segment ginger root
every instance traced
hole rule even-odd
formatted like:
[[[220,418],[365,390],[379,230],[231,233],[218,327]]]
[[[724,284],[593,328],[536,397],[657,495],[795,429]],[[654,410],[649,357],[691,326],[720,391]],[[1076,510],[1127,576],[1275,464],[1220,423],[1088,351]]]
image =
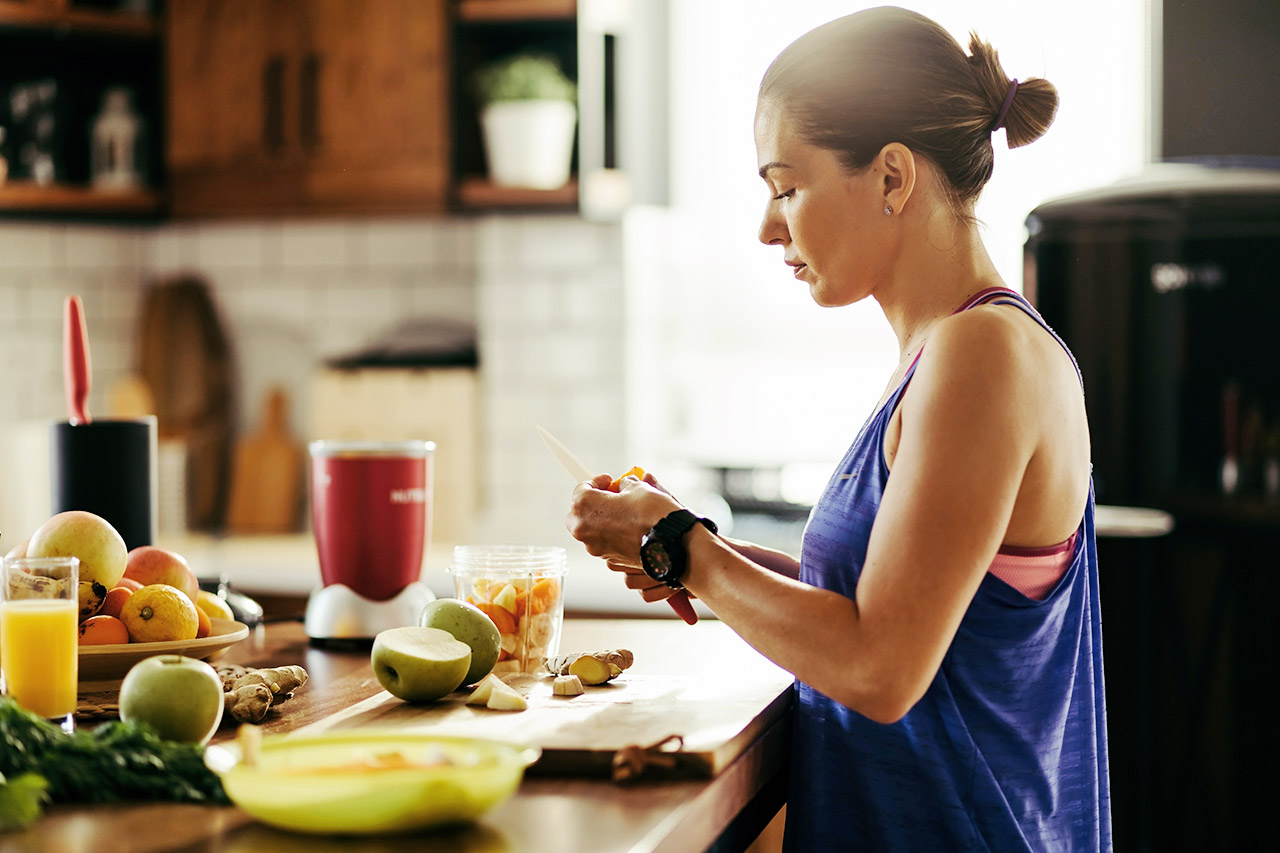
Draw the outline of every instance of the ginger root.
[[[624,649],[617,649],[586,653],[579,653],[559,656],[545,659],[544,665],[553,676],[574,675],[585,685],[599,685],[611,680],[633,664],[634,657],[631,651]]]
[[[271,708],[286,701],[295,690],[306,683],[308,676],[304,668],[296,665],[254,669],[236,665],[227,665],[216,668],[224,686],[224,713],[237,722],[260,722]]]
[[[272,705],[272,695],[269,688],[261,684],[247,684],[224,693],[224,713],[237,722],[246,723],[257,723],[262,721]]]

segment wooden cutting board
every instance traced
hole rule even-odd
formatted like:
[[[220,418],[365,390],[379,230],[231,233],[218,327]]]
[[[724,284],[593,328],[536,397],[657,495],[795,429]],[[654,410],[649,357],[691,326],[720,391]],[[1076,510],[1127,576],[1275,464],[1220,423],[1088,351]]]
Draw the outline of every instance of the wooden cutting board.
[[[674,755],[678,773],[709,778],[719,773],[762,733],[789,713],[793,677],[756,652],[721,622],[705,620],[672,632],[670,619],[651,621],[567,620],[561,645],[562,652],[624,647],[633,650],[636,663],[616,680],[575,697],[553,697],[550,678],[513,674],[503,677],[528,699],[530,708],[519,713],[467,706],[465,688],[436,703],[411,706],[383,692],[299,731],[308,735],[328,730],[393,729],[408,732],[480,737],[535,744],[544,750],[537,772],[571,775],[608,776],[615,753],[630,746],[648,747],[670,736],[681,735],[684,743]]]
[[[268,392],[263,408],[262,421],[256,430],[237,442],[233,464],[231,492],[227,512],[227,529],[231,534],[266,534],[291,532],[297,529],[301,503],[303,468],[303,452],[300,443],[288,433],[288,396],[282,388],[275,388]]]

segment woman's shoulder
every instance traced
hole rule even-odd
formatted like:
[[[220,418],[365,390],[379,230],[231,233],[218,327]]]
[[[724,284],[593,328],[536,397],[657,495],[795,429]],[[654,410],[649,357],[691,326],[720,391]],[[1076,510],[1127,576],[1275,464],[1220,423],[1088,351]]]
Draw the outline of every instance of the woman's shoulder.
[[[1024,374],[1034,373],[1043,351],[1037,336],[1044,336],[1035,321],[1019,309],[1001,305],[982,305],[942,319],[931,332],[921,360],[920,370],[954,376],[968,373],[979,379],[998,380],[1002,377],[1012,379]]]
[[[1054,337],[1031,316],[1017,307],[1005,305],[984,305],[945,318],[932,330],[919,362],[912,385],[924,387],[950,401],[981,405],[997,410],[1009,407],[1024,412],[1017,418],[1024,419],[1027,405],[1046,411],[1057,408],[1056,404],[1063,395],[1079,393],[1078,377],[1070,357]]]

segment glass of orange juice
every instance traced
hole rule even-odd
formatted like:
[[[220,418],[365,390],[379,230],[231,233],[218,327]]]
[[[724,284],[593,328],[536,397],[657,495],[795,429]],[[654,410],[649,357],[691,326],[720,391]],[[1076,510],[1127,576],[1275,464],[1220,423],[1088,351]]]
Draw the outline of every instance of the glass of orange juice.
[[[38,715],[58,722],[70,731],[77,700],[78,668],[78,559],[74,557],[24,558],[4,559],[0,603],[0,666],[8,694],[22,707]]]

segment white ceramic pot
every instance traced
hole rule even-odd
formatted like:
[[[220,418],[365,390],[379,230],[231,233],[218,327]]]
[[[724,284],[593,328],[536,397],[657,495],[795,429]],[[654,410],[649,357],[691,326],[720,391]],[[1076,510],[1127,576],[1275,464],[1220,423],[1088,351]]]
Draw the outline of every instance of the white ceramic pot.
[[[480,116],[490,176],[495,185],[541,189],[555,189],[564,185],[569,177],[576,122],[576,107],[568,101],[545,100],[495,102],[485,107]]]

